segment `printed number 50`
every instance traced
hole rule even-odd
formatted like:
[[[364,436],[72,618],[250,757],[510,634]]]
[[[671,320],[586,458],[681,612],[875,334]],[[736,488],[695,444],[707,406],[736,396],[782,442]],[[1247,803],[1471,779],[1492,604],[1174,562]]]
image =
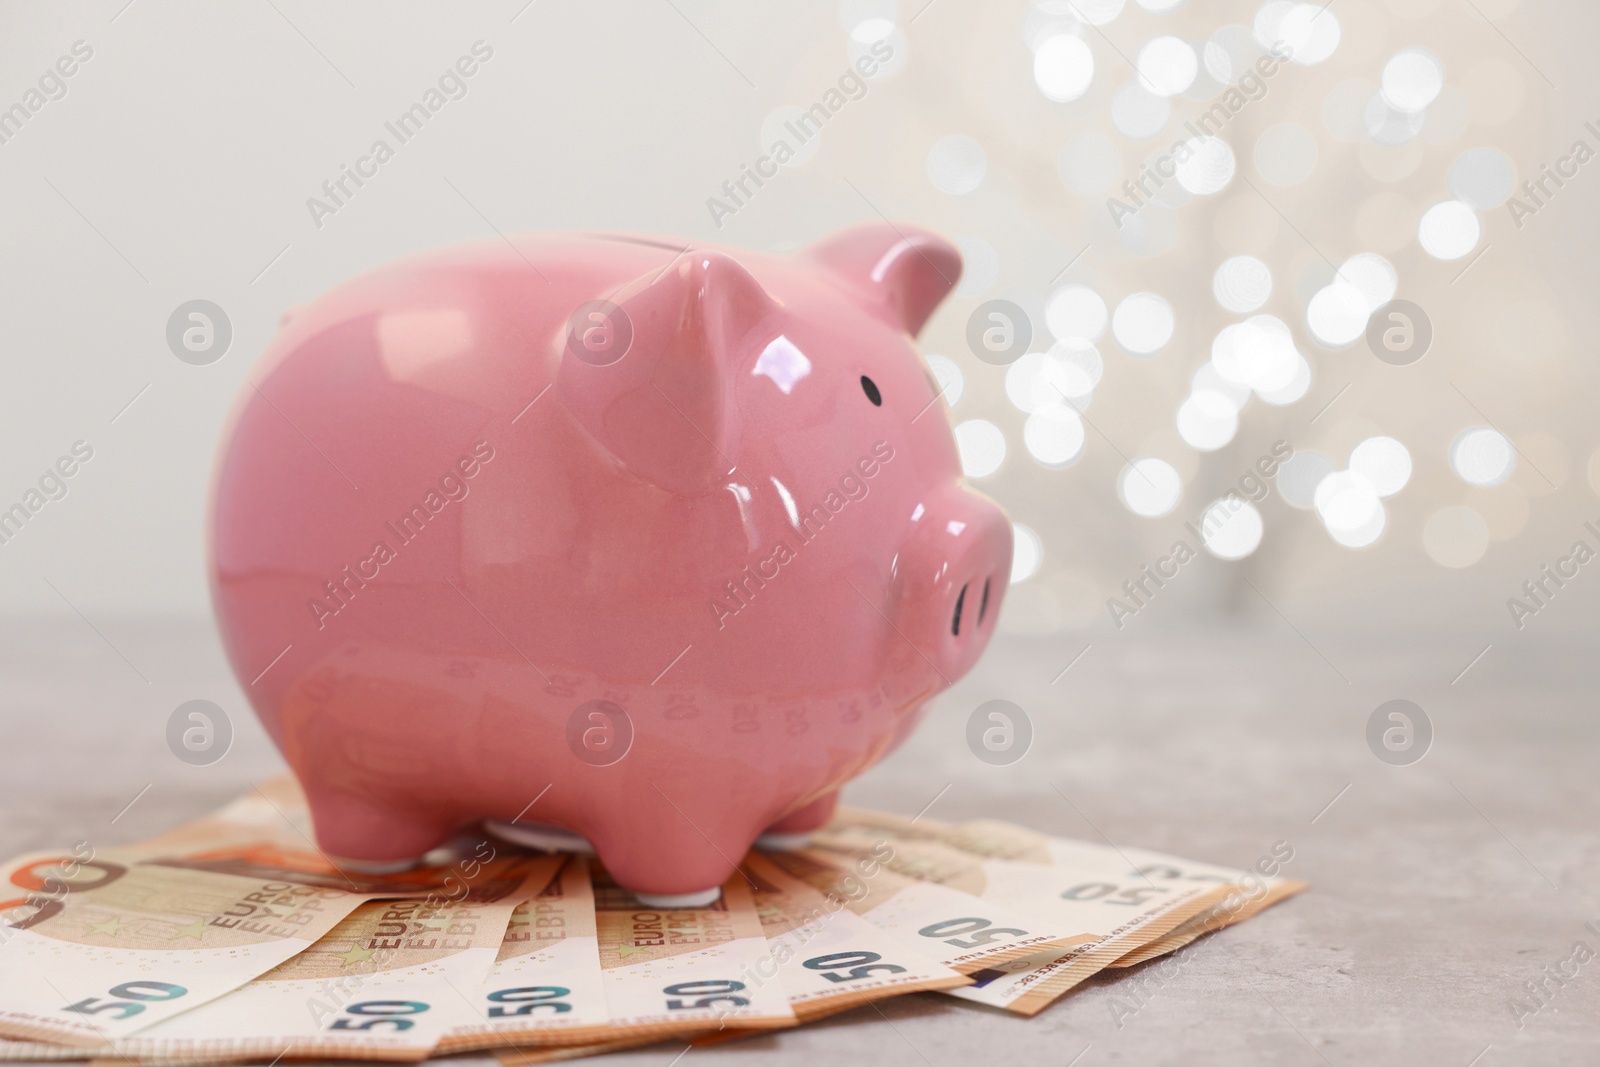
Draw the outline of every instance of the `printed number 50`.
[[[414,1023],[411,1019],[393,1017],[417,1014],[427,1011],[430,1006],[422,1002],[397,1000],[378,1000],[351,1004],[344,1009],[349,1015],[368,1016],[359,1022],[342,1016],[332,1022],[330,1029],[353,1030],[368,1030],[384,1023],[391,1024],[396,1031],[410,1029]]]
[[[807,968],[823,972],[823,977],[830,981],[838,983],[868,977],[874,972],[901,973],[907,969],[903,966],[877,962],[882,959],[879,954],[866,951],[834,953],[805,960],[802,965]],[[845,975],[831,972],[850,968]]]
[[[119,1010],[118,1019],[126,1019],[145,1010],[145,1004],[140,1002],[171,1000],[184,995],[189,991],[184,987],[169,983],[150,981],[133,981],[114,986],[108,991],[110,996],[122,999],[103,1001],[91,997],[67,1006],[61,1010],[94,1015],[109,1010]]]
[[[945,940],[949,944],[962,948],[973,948],[991,944],[1003,939],[1003,935],[1025,936],[1027,931],[1014,928],[991,928],[991,922],[987,919],[968,917],[948,920],[923,927],[918,931],[921,936]],[[970,934],[976,935],[966,940],[951,935]]]
[[[749,1002],[747,998],[731,995],[734,991],[746,988],[742,982],[730,981],[704,981],[679,983],[665,987],[663,993],[671,997],[666,1002],[668,1009],[684,1009],[707,1008],[720,1001],[727,1002],[736,1007],[746,1006]],[[690,1004],[679,998],[693,995],[698,998]]]
[[[569,988],[557,986],[537,986],[504,989],[490,993],[487,998],[498,1005],[487,1009],[487,1016],[495,1018],[502,1017],[528,1015],[540,1008],[549,1008],[556,1014],[572,1011],[572,1004],[556,999],[570,995]],[[517,1008],[509,1009],[501,1005],[508,1002],[517,1004]]]

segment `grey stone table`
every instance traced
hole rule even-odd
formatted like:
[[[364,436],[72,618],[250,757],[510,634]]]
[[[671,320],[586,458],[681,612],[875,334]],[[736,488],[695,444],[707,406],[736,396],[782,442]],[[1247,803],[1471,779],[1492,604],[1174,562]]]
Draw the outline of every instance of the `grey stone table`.
[[[693,1062],[972,1064],[976,1063],[1107,1064],[1590,1064],[1600,1061],[1600,958],[1553,979],[1580,939],[1600,953],[1600,892],[1600,801],[1595,790],[1600,668],[1593,639],[1507,640],[1469,634],[1426,638],[1202,629],[1129,638],[1000,639],[974,674],[940,699],[916,737],[846,791],[853,804],[944,818],[995,816],[1063,835],[1153,848],[1245,867],[1283,840],[1295,849],[1285,873],[1314,883],[1309,892],[1183,950],[1172,967],[1146,967],[1094,980],[1030,1020],[927,995],[904,998],[790,1032],[690,1053]],[[210,628],[197,624],[77,620],[13,622],[0,629],[0,842],[7,854],[85,839],[107,845],[147,835],[213,808],[283,765],[244,705]],[[236,728],[231,751],[213,766],[189,767],[169,754],[163,730],[176,705],[200,696],[225,706]],[[965,746],[966,719],[980,703],[998,697],[1020,704],[1035,727],[1031,750],[1010,767],[984,765]],[[1406,767],[1381,763],[1365,740],[1370,713],[1390,698],[1410,698],[1427,711],[1435,735],[1426,757]],[[666,1066],[684,1046],[663,1044],[595,1061]]]

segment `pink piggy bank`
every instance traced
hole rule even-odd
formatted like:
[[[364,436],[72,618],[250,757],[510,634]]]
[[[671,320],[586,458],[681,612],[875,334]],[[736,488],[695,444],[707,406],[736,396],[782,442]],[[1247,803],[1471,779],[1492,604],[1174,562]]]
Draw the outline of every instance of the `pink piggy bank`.
[[[289,316],[236,406],[214,476],[211,584],[227,652],[258,714],[306,790],[320,848],[338,863],[370,871],[405,867],[470,819],[553,829],[590,844],[617,881],[657,907],[711,899],[759,834],[799,835],[828,821],[841,785],[880,759],[917,723],[929,698],[968,671],[987,643],[1010,576],[1011,526],[997,505],[961,486],[958,456],[933,383],[911,341],[961,273],[957,249],[924,231],[881,224],[852,228],[789,257],[609,235],[536,236],[430,252],[357,277]]]

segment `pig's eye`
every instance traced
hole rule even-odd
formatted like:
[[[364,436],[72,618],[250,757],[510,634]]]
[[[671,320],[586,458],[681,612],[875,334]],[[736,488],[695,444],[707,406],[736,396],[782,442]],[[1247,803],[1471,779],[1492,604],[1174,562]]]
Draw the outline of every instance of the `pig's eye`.
[[[861,386],[865,394],[871,403],[875,406],[882,406],[882,396],[879,389],[872,379],[864,375],[860,379]]]

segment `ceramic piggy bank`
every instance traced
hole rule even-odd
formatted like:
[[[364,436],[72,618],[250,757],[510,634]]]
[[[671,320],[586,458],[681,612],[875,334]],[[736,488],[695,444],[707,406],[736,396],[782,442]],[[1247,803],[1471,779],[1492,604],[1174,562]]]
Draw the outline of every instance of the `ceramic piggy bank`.
[[[367,273],[288,315],[235,409],[214,477],[211,552],[213,597],[233,669],[308,795],[319,847],[338,862],[375,870],[409,864],[471,819],[565,834],[592,847],[617,881],[656,905],[710,899],[759,834],[799,834],[826,823],[841,785],[885,755],[915,725],[928,699],[971,668],[991,633],[1010,576],[1011,529],[997,505],[961,486],[958,456],[937,390],[911,340],[960,275],[959,252],[928,232],[885,224],[851,229],[788,257],[622,236],[540,236],[432,252]]]

